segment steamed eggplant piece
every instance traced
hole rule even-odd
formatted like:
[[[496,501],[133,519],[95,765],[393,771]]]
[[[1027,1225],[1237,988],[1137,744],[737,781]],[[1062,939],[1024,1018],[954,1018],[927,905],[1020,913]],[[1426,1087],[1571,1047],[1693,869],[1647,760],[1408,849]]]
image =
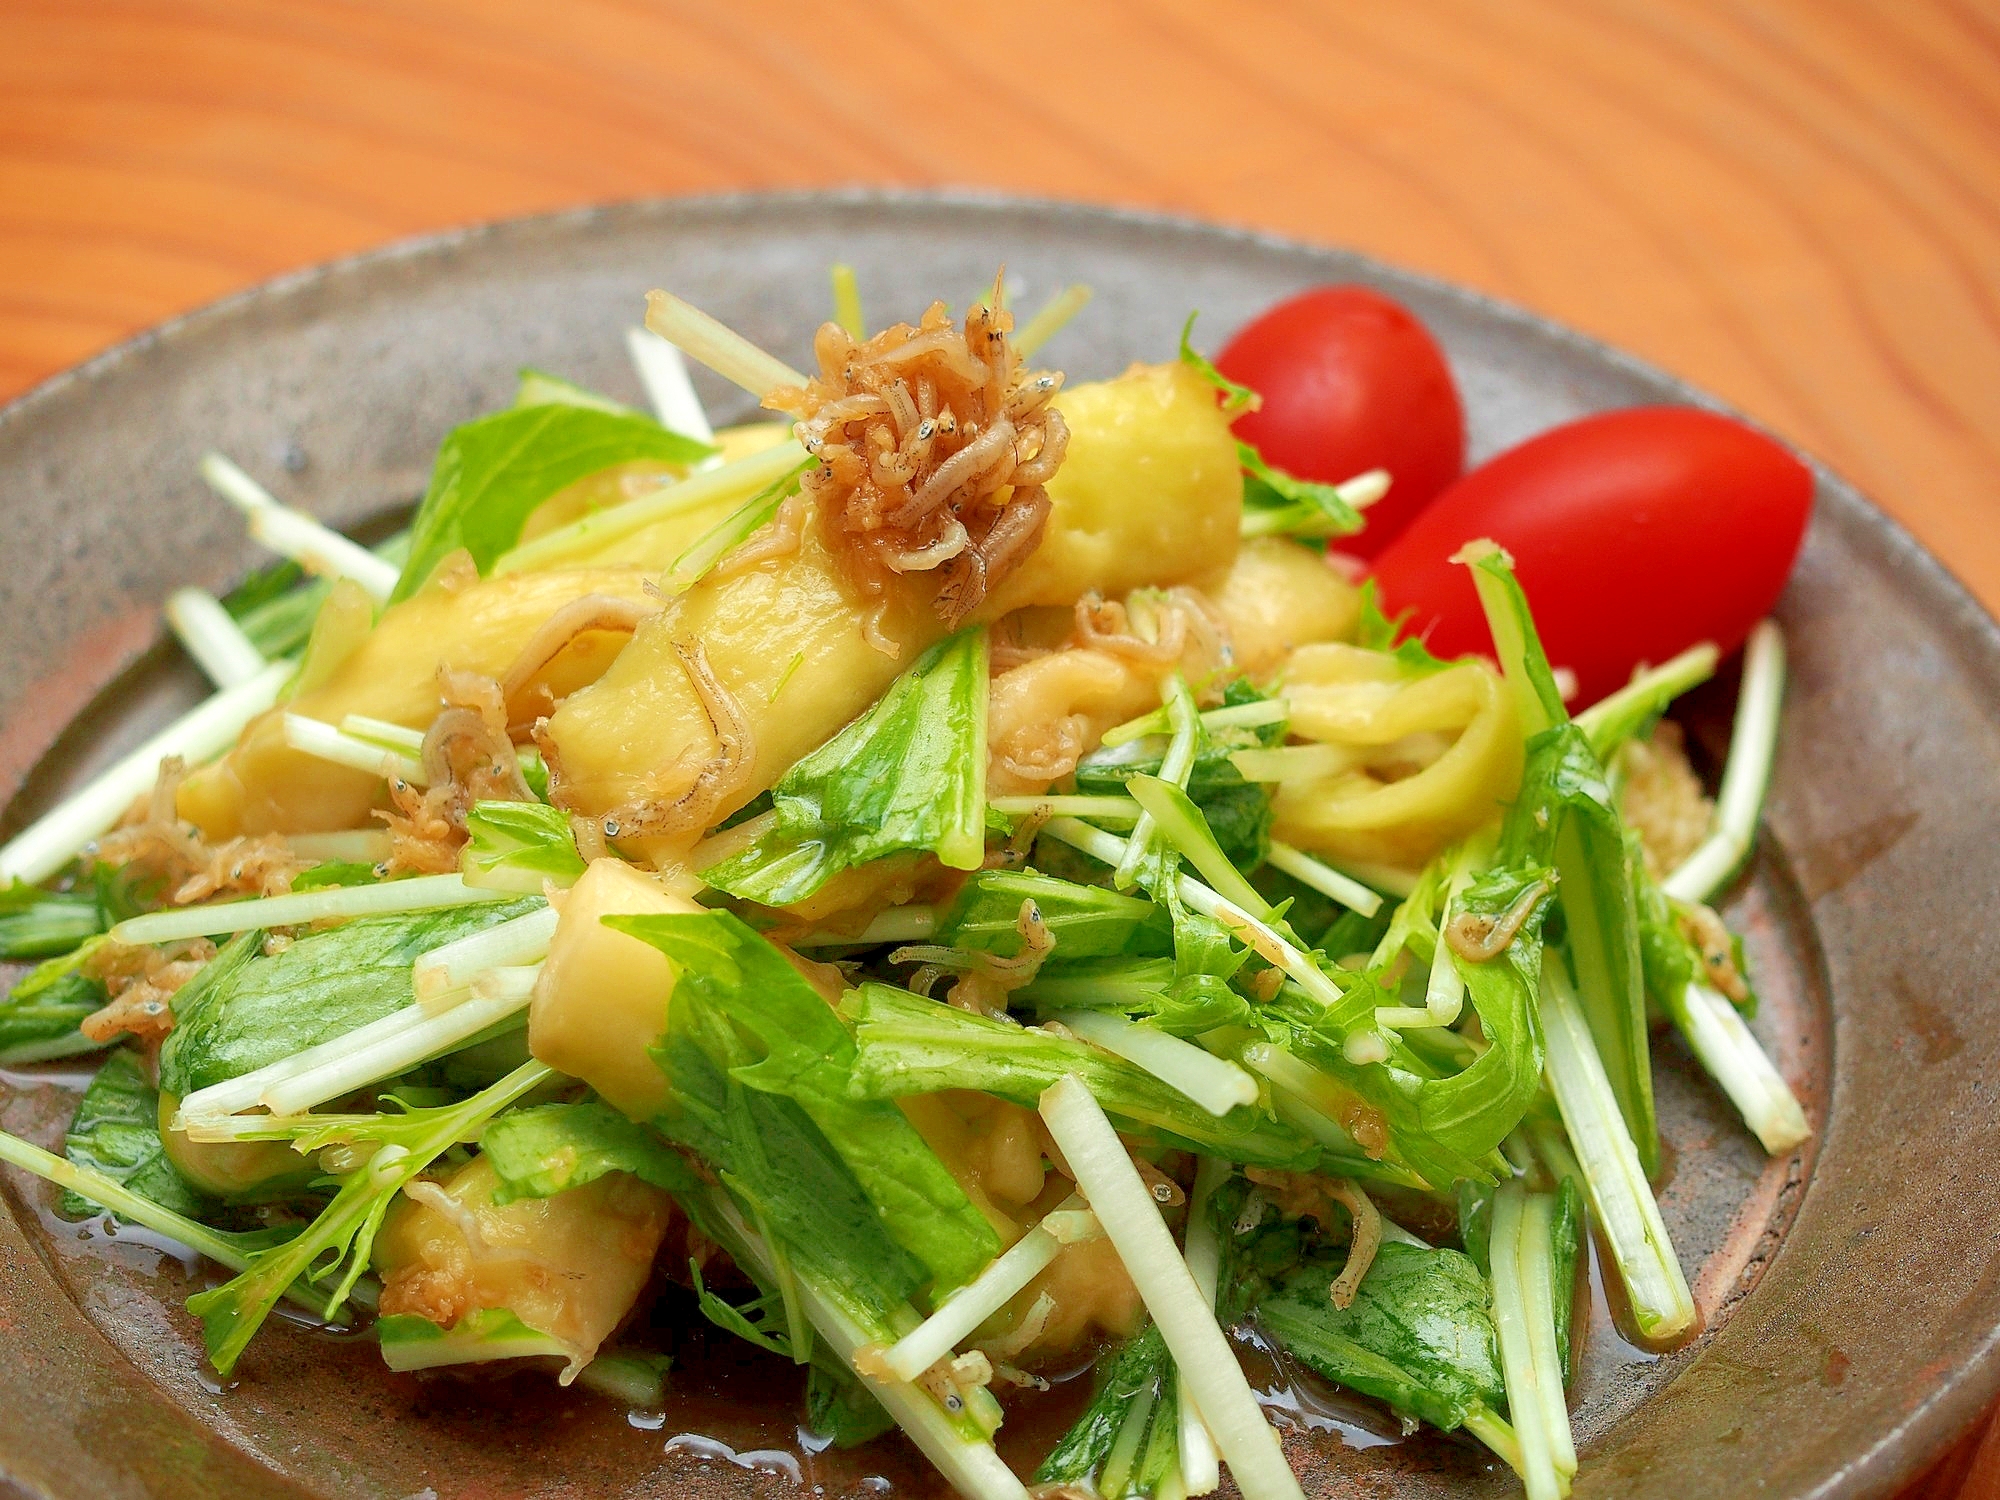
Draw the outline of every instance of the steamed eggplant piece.
[[[653,861],[672,857],[773,783],[791,765],[874,703],[918,654],[948,633],[929,601],[934,582],[912,573],[874,602],[856,598],[813,522],[806,523],[794,551],[739,572],[712,571],[650,619],[602,679],[564,704],[549,726],[564,794],[580,812],[608,817]],[[1058,401],[1072,432],[1068,455],[1048,487],[1053,506],[1037,549],[980,606],[974,618],[993,619],[1027,605],[1068,605],[1091,589],[1110,594],[1210,573],[1234,555],[1241,486],[1234,443],[1207,387],[1180,366],[1140,367],[1115,381],[1077,387]]]

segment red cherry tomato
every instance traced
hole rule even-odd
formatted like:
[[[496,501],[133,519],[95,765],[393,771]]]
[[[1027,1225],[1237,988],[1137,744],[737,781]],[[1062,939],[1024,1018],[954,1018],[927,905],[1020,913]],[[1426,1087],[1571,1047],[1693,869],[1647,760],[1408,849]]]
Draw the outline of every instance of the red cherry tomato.
[[[1493,458],[1446,491],[1373,563],[1385,609],[1413,611],[1408,623],[1442,657],[1494,649],[1468,570],[1448,560],[1468,541],[1488,536],[1510,551],[1551,663],[1577,673],[1583,706],[1626,683],[1635,665],[1660,662],[1705,639],[1730,652],[1773,606],[1793,565],[1810,514],[1813,483],[1809,469],[1777,443],[1736,421],[1694,408],[1662,407],[1613,411],[1555,428]]]
[[[1363,286],[1328,286],[1308,291],[1275,305],[1235,334],[1215,361],[1224,374],[1260,393],[1261,408],[1237,418],[1234,430],[1271,464],[1300,477],[1334,484],[1379,466],[1393,477],[1388,493],[1367,511],[1367,529],[1337,545],[1365,557],[1379,553],[1464,468],[1464,421],[1460,398],[1442,351],[1423,325],[1402,305]]]

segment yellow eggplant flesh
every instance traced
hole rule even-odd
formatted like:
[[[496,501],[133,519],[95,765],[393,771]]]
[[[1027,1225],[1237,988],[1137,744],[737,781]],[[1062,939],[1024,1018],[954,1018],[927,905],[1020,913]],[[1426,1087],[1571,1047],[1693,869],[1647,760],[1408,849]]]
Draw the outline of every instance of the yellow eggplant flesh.
[[[879,698],[895,676],[944,631],[913,583],[887,601],[876,628],[899,649],[893,657],[877,647],[814,527],[807,526],[794,553],[727,576],[710,575],[643,624],[630,645],[596,684],[572,698],[552,718],[549,731],[562,795],[571,808],[597,817],[628,803],[677,802],[721,753],[721,740],[681,650],[698,646],[716,686],[734,704],[747,731],[721,801],[710,804],[699,821],[668,836],[624,845],[656,859],[691,846],[700,833],[770,785],[794,762]]]
[[[1135,365],[1115,380],[1082,384],[1062,393],[1056,403],[1071,434],[1065,458],[1048,487],[1053,507],[1043,538],[1034,554],[982,604],[977,617],[991,620],[1028,605],[1069,605],[1090,590],[1112,597],[1138,587],[1180,583],[1229,565],[1238,552],[1243,486],[1236,442],[1209,386],[1187,365]]]
[[[1228,572],[1201,586],[1229,629],[1235,664],[1254,679],[1266,679],[1298,646],[1348,639],[1360,616],[1360,591],[1336,573],[1320,553],[1287,538],[1267,537],[1247,540]]]
[[[350,713],[371,717],[426,730],[441,708],[437,677],[441,666],[496,676],[506,673],[534,633],[564,605],[593,592],[645,605],[644,572],[624,567],[495,576],[456,590],[433,586],[387,609],[363,641],[320,683],[252,724],[228,756],[193,773],[179,790],[178,811],[213,841],[247,834],[333,831],[365,826],[384,789],[382,777],[331,763],[292,749],[284,739],[283,714],[292,713],[337,726]],[[558,697],[596,679],[625,640],[623,636],[597,631],[563,654],[542,677]]]
[[[665,1104],[668,1081],[648,1053],[666,1030],[667,1010],[676,975],[664,953],[646,942],[603,925],[604,916],[697,913],[702,908],[619,859],[596,859],[563,899],[561,914],[529,1008],[529,1044],[532,1055],[560,1072],[586,1082],[615,1107],[636,1119],[651,1119]]]
[[[879,649],[865,628],[865,605],[854,598],[811,524],[795,552],[735,574],[710,574],[648,621],[603,679],[562,706],[550,725],[565,799],[592,817],[632,803],[674,803],[693,787],[704,768],[722,762],[720,739],[683,661],[682,650],[699,642],[716,682],[734,703],[748,732],[740,762],[724,770],[727,795],[701,809],[700,824],[710,826],[770,786],[800,756],[819,745],[879,698],[900,671],[945,631],[928,602],[935,581],[915,574],[882,604],[875,630],[898,648],[895,655]],[[1041,545],[976,613],[984,621],[1025,606],[1069,605],[1083,593],[1176,583],[1214,570],[1236,554],[1242,487],[1233,440],[1208,387],[1176,365],[1137,368],[1117,380],[1066,391],[1059,402],[1071,429],[1070,452],[1049,487],[1053,506]],[[683,852],[703,828],[689,826],[621,846],[660,862]]]
[[[625,1172],[614,1172],[550,1196],[494,1203],[500,1179],[486,1158],[475,1158],[438,1186],[450,1206],[399,1196],[374,1244],[373,1265],[383,1282],[379,1309],[385,1314],[415,1314],[447,1328],[472,1311],[503,1308],[566,1347],[573,1370],[586,1363],[626,1317],[646,1284],[671,1215],[668,1195]]]

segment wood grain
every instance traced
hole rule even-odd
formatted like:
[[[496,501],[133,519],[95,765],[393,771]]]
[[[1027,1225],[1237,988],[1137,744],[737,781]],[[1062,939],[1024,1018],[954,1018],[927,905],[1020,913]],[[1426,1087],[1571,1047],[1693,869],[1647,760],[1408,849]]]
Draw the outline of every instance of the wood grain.
[[[1237,4],[1224,14],[1198,0],[1023,1],[1004,13],[886,0],[865,7],[514,0],[257,4],[242,0],[12,0],[0,13],[0,389],[14,391],[162,317],[300,264],[443,225],[636,194],[848,182],[972,184],[1171,209],[1355,246],[1520,301],[1630,348],[1717,391],[1847,473],[1914,530],[1993,607],[2000,595],[2000,13],[1941,0],[1561,3]]]
[[[1404,0],[1389,6],[1276,0],[1019,0],[1005,9],[895,0],[841,6],[698,0],[9,0],[0,10],[0,393],[12,393],[153,322],[281,271],[426,229],[639,194],[844,183],[967,184],[1178,211],[1356,247],[1536,307],[1714,389],[1848,475],[1915,531],[1992,608],[2000,609],[2000,12],[1990,0],[1679,0]],[[1972,1438],[1941,1485],[2000,1472],[2000,1439]]]

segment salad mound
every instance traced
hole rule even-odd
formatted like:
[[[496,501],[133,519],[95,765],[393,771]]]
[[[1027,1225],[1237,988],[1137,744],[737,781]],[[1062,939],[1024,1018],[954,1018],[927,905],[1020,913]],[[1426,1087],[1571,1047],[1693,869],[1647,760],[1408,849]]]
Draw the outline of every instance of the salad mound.
[[[1658,1206],[1648,1005],[1664,1012],[1773,1154],[1810,1134],[1803,1110],[1744,1022],[1756,1000],[1742,946],[1710,904],[1747,858],[1772,757],[1785,667],[1776,626],[1752,630],[1720,801],[1707,800],[1665,710],[1716,670],[1717,644],[1698,641],[1577,712],[1573,675],[1548,659],[1512,556],[1490,540],[1457,549],[1494,651],[1440,660],[1337,554],[1394,477],[1294,475],[1237,435],[1258,397],[1192,348],[1095,383],[1026,367],[1086,295],[1072,288],[1016,333],[1003,279],[955,320],[943,303],[870,336],[842,269],[839,318],[816,333],[809,378],[665,292],[633,346],[660,419],[534,370],[512,406],[452,430],[409,529],[371,551],[284,506],[220,455],[203,472],[286,560],[221,601],[184,589],[168,615],[218,693],[0,849],[0,956],[27,966],[0,1007],[0,1060],[100,1059],[58,1155],[0,1134],[0,1158],[64,1188],[66,1211],[138,1221],[234,1273],[189,1300],[216,1371],[230,1375],[279,1301],[373,1333],[393,1370],[541,1366],[641,1405],[668,1400],[675,1374],[627,1331],[661,1277],[681,1283],[714,1325],[808,1371],[806,1427],[846,1446],[901,1428],[962,1495],[1201,1496],[1230,1476],[1250,1500],[1302,1494],[1235,1350],[1251,1330],[1317,1376],[1491,1449],[1538,1499],[1566,1494],[1578,1463],[1565,1400],[1589,1317],[1575,1290],[1594,1235],[1636,1336],[1658,1346],[1692,1337],[1700,1318]],[[1012,1473],[992,1446],[1011,1401],[1089,1360],[1095,1395],[1031,1474]],[[783,419],[712,431],[677,350],[704,361]]]

